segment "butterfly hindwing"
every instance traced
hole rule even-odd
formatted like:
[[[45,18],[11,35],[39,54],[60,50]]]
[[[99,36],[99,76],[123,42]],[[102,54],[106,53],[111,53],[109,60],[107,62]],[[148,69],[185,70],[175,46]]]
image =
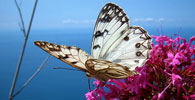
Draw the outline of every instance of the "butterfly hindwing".
[[[130,33],[124,38],[123,39],[117,47],[112,51],[105,56],[105,60],[106,59],[125,66],[129,66],[130,71],[131,70],[134,70],[136,66],[140,67],[149,59],[151,48],[152,50],[151,41],[152,39],[147,32],[142,27],[136,26],[131,26],[130,29]]]
[[[85,62],[92,57],[87,53],[81,49],[73,46],[72,47],[63,45],[57,45],[53,43],[43,42],[45,41],[35,41],[34,43],[39,47],[50,54],[59,59],[76,68],[82,70],[86,72],[87,70],[85,66]]]
[[[113,50],[122,40],[129,32],[129,21],[128,17],[127,17],[125,12],[118,6],[117,5],[112,3],[107,3],[102,9],[98,17],[95,25],[93,38],[91,52],[92,56],[96,59],[101,58],[107,53]]]
[[[130,71],[128,67],[127,66],[123,66],[121,65],[110,61],[98,59],[91,59],[87,60],[86,64],[85,64],[87,68],[89,71],[89,72],[93,73],[91,74],[95,76],[92,76],[99,80],[104,81],[108,80],[109,79],[117,79],[126,78],[134,74],[136,74],[136,72],[134,71]]]

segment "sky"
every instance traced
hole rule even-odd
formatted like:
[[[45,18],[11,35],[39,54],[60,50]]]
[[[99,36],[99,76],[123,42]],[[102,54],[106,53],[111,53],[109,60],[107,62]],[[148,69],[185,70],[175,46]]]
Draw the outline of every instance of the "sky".
[[[195,9],[195,0],[39,0],[38,3],[34,18],[32,29],[53,29],[76,28],[93,28],[98,15],[101,9],[106,3],[111,2],[115,3],[124,9],[130,19],[130,25],[137,25],[147,27],[161,27],[159,26],[168,27],[195,27],[195,13],[193,12]],[[19,29],[19,23],[20,21],[18,12],[14,2],[14,0],[0,0],[0,30],[6,30]],[[27,27],[29,22],[32,11],[34,0],[17,0],[21,4],[21,8],[25,24],[25,27]]]

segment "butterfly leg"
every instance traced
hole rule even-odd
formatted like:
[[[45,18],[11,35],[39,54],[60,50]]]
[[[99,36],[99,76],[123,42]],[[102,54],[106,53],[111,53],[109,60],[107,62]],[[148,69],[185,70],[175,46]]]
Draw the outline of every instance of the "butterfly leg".
[[[99,88],[101,88],[105,86],[106,88],[106,82],[104,81],[100,81],[100,82],[96,87],[94,90],[95,91]]]
[[[90,93],[91,91],[90,79],[88,79],[88,86]]]

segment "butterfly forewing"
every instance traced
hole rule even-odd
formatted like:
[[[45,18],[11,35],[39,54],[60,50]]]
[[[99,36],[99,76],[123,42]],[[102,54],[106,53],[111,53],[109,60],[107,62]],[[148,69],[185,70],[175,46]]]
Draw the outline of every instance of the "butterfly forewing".
[[[63,45],[57,45],[55,44],[42,41],[35,41],[34,43],[39,47],[43,49],[45,51],[59,59],[76,68],[82,70],[86,72],[87,70],[85,66],[85,62],[92,57],[87,53],[81,49],[73,46],[72,47]]]
[[[113,50],[123,38],[124,37],[129,33],[129,20],[124,11],[118,6],[112,3],[107,3],[102,9],[97,19],[95,26],[93,38],[91,52],[92,56],[97,59],[100,58],[101,58],[107,53]]]

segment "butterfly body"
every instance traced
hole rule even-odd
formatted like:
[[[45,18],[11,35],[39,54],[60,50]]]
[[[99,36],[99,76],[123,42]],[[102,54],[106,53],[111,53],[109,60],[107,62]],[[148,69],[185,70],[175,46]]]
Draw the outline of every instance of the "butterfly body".
[[[129,20],[122,8],[112,3],[107,3],[102,9],[97,19],[94,30],[93,38],[92,40],[91,55],[79,48],[72,46],[59,45],[42,41],[35,41],[34,43],[45,51],[59,59],[72,66],[76,68],[85,72],[88,77],[93,77],[101,81],[105,81],[109,79],[119,79],[126,78],[137,73],[135,70],[136,67],[141,67],[149,58],[151,49],[152,49],[151,43],[152,39],[146,31],[142,27],[136,26],[129,26]]]

